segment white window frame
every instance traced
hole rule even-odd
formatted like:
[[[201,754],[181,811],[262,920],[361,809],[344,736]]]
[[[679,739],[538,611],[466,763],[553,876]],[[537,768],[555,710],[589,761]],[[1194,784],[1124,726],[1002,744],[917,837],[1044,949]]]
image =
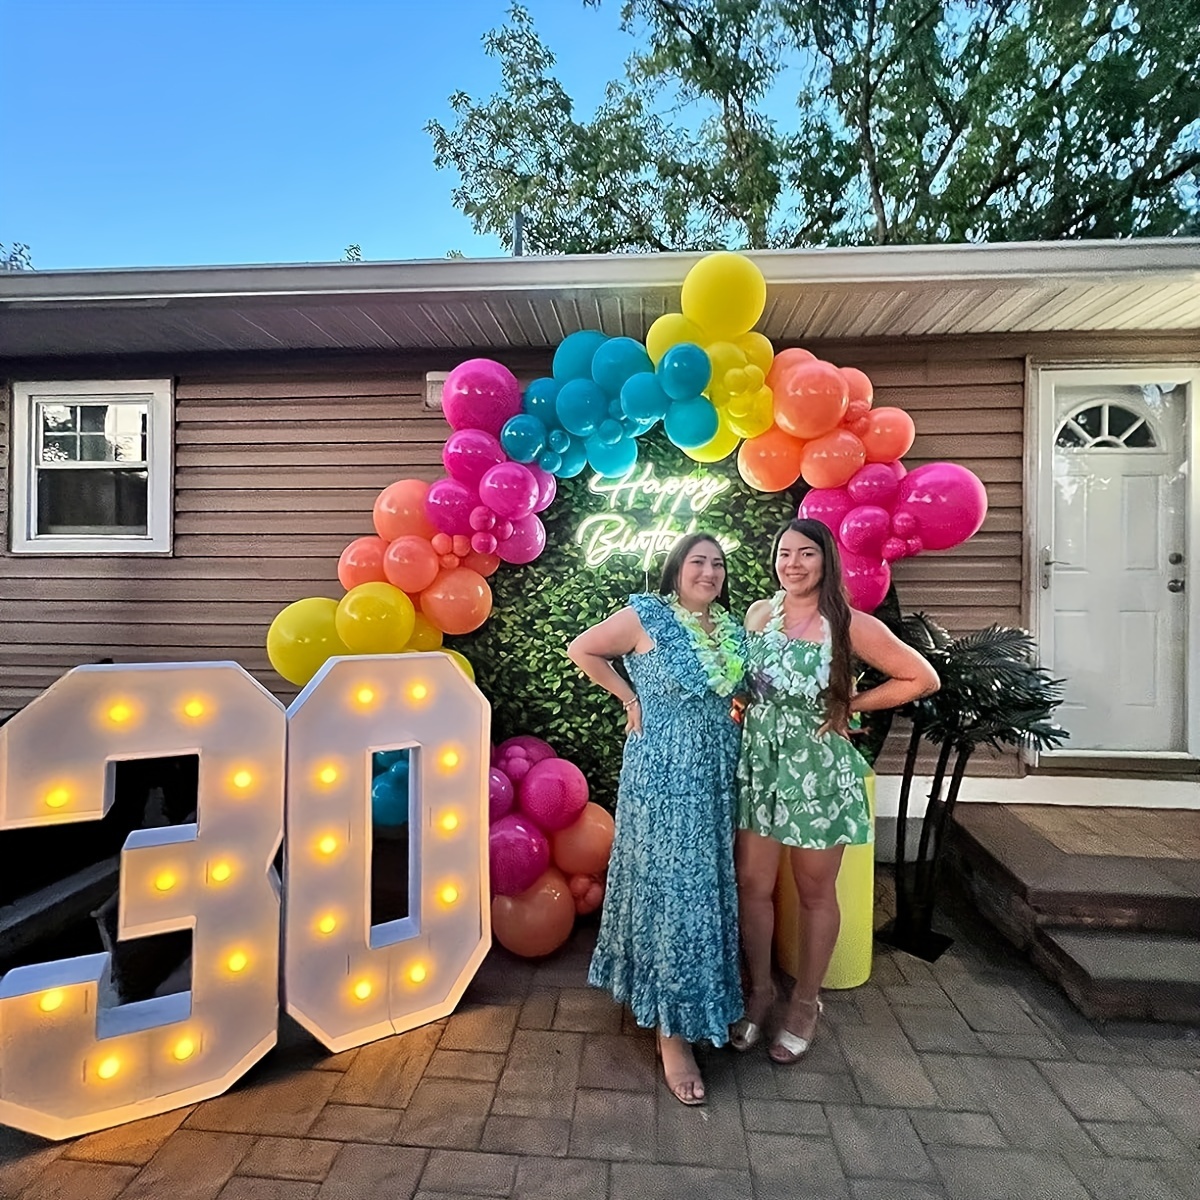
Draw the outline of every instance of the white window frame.
[[[146,380],[70,381],[26,381],[13,383],[13,439],[10,477],[11,549],[14,554],[49,555],[106,555],[115,554],[168,555],[172,554],[173,518],[173,390],[171,379]],[[38,404],[54,403],[77,404],[86,400],[113,403],[134,401],[147,404],[147,533],[143,536],[113,535],[65,535],[37,534],[36,440],[39,431],[33,415]]]

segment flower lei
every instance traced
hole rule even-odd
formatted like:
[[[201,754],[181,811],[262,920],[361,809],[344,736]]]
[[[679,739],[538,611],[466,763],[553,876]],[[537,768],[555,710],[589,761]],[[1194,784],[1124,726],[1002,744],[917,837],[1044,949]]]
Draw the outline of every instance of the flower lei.
[[[714,607],[711,611],[714,628],[711,637],[703,628],[697,615],[682,606],[677,599],[672,599],[671,607],[678,621],[689,634],[709,688],[719,696],[731,696],[743,678],[746,669],[742,656],[738,625],[725,610]]]
[[[788,648],[791,641],[784,631],[783,601],[785,593],[781,590],[771,599],[771,616],[761,634],[771,652],[766,661],[756,668],[756,675],[778,693],[817,701],[829,682],[832,659],[832,644],[828,624],[824,617],[820,618],[822,634],[816,671],[796,669],[789,661]]]

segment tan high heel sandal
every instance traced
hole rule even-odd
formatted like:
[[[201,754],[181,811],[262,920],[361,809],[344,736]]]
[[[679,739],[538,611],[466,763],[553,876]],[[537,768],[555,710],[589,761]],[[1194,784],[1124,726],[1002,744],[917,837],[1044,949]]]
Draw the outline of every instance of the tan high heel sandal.
[[[809,1038],[805,1039],[791,1033],[785,1028],[780,1029],[768,1051],[769,1056],[773,1062],[782,1065],[794,1064],[808,1052],[815,1037],[816,1022]],[[815,1007],[818,1020],[823,1013],[823,1002],[819,999],[803,1002],[810,1007]]]

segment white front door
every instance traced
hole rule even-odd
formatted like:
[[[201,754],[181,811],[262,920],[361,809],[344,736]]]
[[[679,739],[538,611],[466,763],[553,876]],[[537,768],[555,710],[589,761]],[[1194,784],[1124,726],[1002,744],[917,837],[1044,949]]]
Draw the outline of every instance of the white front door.
[[[1065,682],[1065,698],[1057,719],[1072,735],[1061,749],[1066,754],[1085,752],[1181,754],[1188,752],[1189,499],[1188,372],[1180,371],[1181,383],[1155,374],[1156,382],[1125,382],[1130,371],[1106,382],[1104,372],[1046,372],[1042,376],[1043,427],[1042,480],[1045,489],[1035,579],[1041,598],[1042,647],[1047,667]]]

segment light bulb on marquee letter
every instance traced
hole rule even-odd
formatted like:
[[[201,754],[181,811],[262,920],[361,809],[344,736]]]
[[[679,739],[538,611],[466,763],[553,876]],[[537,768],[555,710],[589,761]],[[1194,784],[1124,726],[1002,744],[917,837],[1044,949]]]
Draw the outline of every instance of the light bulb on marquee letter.
[[[200,1101],[222,1093],[273,1046],[277,1038],[280,904],[278,880],[271,864],[282,836],[286,716],[280,703],[235,663],[88,666],[72,670],[0,729],[0,830],[101,819],[110,806],[111,761],[199,753],[198,823],[133,831],[121,851],[118,936],[122,941],[174,930],[193,929],[192,990],[121,1007],[99,1008],[99,984],[111,966],[106,953],[12,969],[0,981],[0,1122],[47,1138],[63,1139]],[[225,966],[235,952],[245,958],[236,974]],[[229,864],[230,849],[236,851],[238,871]]]
[[[483,695],[446,656],[435,652],[329,660],[289,708],[287,836],[293,851],[286,856],[285,985],[288,1012],[334,1052],[441,1018],[452,1011],[491,944],[487,864],[487,829],[490,710]],[[409,826],[409,916],[375,927],[369,925],[372,830],[371,800],[372,756],[375,750],[411,747]],[[343,763],[336,807],[320,778],[321,767],[335,759]]]

